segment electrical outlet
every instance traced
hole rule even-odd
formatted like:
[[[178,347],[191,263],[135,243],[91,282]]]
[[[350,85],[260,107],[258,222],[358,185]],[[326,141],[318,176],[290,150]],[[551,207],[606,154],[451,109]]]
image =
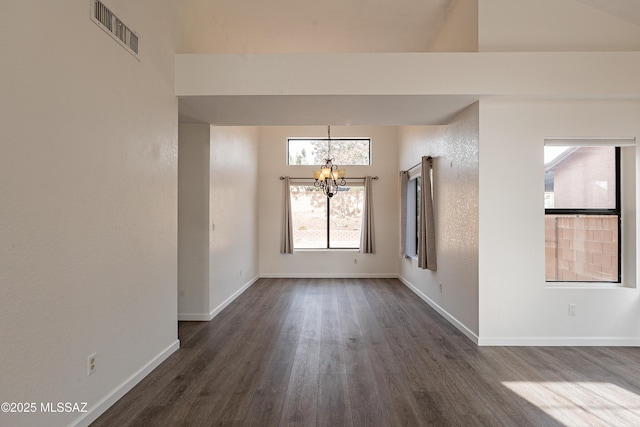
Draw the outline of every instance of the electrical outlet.
[[[571,316],[576,316],[576,304],[569,304],[568,307],[568,315]]]
[[[94,373],[96,369],[96,353],[92,353],[94,354],[89,355],[87,361],[87,375],[90,375]]]

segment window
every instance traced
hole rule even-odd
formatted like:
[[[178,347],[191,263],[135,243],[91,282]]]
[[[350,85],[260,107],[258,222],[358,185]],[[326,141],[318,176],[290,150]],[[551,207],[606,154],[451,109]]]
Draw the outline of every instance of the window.
[[[359,165],[370,165],[370,139],[361,138],[349,139],[311,139],[289,138],[287,146],[287,165],[315,165],[324,164],[326,158],[334,158],[334,164],[342,166]]]
[[[407,212],[406,239],[406,254],[410,256],[417,256],[419,223],[420,219],[420,203],[421,179],[419,175],[416,177],[409,180],[407,187]]]
[[[620,179],[620,148],[612,146],[559,146],[547,145],[545,149],[545,274],[547,282],[621,282],[621,224]]]
[[[359,248],[360,242],[364,192],[364,186],[342,187],[337,195],[332,198],[326,197],[321,190],[313,186],[291,183],[291,202],[293,222],[294,249],[316,249]]]

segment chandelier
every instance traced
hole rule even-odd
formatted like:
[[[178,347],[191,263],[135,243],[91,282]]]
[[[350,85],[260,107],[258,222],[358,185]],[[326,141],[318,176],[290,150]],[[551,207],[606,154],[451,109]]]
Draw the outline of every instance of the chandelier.
[[[347,185],[345,179],[346,169],[339,169],[338,166],[333,164],[334,159],[327,158],[324,159],[325,163],[319,170],[314,171],[314,177],[315,179],[314,186],[321,189],[325,195],[329,198],[333,197],[339,190],[339,187]],[[328,158],[330,155],[331,143],[330,126],[328,126]]]

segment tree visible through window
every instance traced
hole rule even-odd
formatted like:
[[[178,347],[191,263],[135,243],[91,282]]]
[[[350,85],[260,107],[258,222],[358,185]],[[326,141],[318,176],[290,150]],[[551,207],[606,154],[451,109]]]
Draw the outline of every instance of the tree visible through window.
[[[353,139],[310,139],[290,138],[288,140],[287,159],[288,165],[319,165],[324,164],[327,158],[334,159],[334,163],[341,166],[358,165],[370,165],[370,139],[357,138]]]
[[[301,249],[359,248],[360,241],[364,191],[364,186],[353,186],[341,188],[337,195],[330,199],[324,195],[321,190],[313,186],[291,184],[291,201],[292,209],[294,249]]]

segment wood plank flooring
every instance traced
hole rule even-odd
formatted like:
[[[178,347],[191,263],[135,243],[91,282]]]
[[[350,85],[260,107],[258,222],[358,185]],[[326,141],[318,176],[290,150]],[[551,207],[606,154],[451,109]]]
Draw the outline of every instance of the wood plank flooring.
[[[210,322],[181,322],[178,329],[182,347],[91,425],[98,426],[441,426],[640,426],[640,348],[509,347],[477,347],[396,279],[261,279]]]

